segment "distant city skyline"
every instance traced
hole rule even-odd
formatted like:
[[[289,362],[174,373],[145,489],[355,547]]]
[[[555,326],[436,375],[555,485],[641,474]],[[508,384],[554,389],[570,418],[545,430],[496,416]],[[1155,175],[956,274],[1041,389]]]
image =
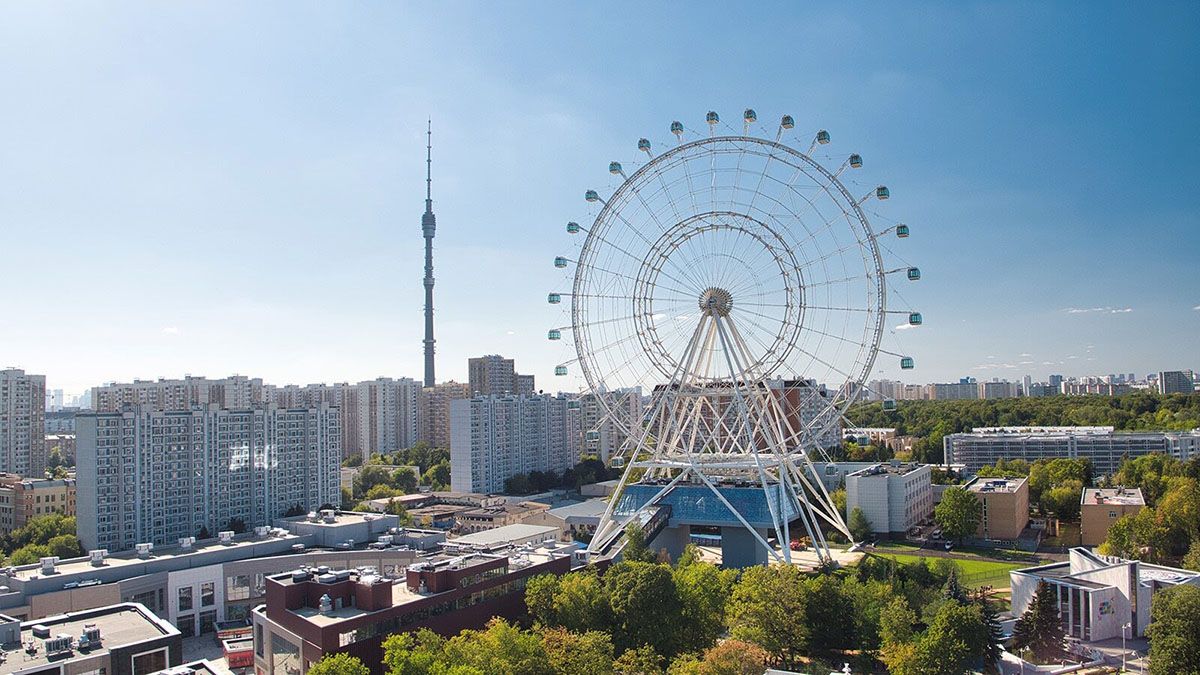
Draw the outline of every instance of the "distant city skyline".
[[[829,129],[836,153],[863,153],[862,183],[890,185],[886,214],[913,227],[898,253],[923,270],[922,282],[900,288],[925,325],[895,331],[918,367],[903,373],[885,358],[869,378],[952,383],[962,377],[1081,376],[1194,368],[1200,323],[1199,233],[1188,196],[1200,178],[1200,57],[1192,44],[1200,5],[1081,7],[1076,5],[891,7],[761,5],[748,17],[716,4],[647,8],[502,6],[208,5],[133,3],[116,6],[12,2],[0,8],[0,82],[8,103],[0,109],[0,248],[7,251],[0,364],[39,374],[69,398],[103,382],[239,373],[284,385],[421,376],[426,120],[438,126],[437,380],[467,381],[467,357],[496,352],[516,360],[544,391],[580,391],[579,376],[554,377],[553,365],[571,358],[569,338],[549,344],[545,331],[563,321],[544,299],[564,282],[550,261],[573,245],[562,225],[595,217],[582,191],[613,187],[608,161],[639,166],[638,137],[664,144],[672,119],[698,127],[709,109],[732,118],[752,106],[763,120],[793,114],[799,129]]]

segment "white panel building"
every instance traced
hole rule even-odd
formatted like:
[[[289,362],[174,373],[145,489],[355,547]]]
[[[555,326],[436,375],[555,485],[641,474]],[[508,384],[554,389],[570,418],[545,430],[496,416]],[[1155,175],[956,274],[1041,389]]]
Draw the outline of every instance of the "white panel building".
[[[570,404],[576,399],[560,394],[524,396],[479,396],[451,401],[450,413],[451,489],[459,492],[492,493],[503,491],[506,478],[535,471],[560,473],[572,467],[580,460],[579,409]]]
[[[930,465],[889,463],[873,465],[845,475],[847,519],[854,508],[861,508],[872,526],[872,531],[879,533],[903,533],[929,516],[933,510],[933,496]]]
[[[986,465],[993,465],[1000,459],[1023,459],[1031,463],[1039,459],[1068,458],[1087,458],[1091,460],[1094,476],[1110,475],[1116,472],[1124,459],[1152,453],[1164,453],[1185,461],[1200,452],[1200,431],[1182,432],[1117,432],[1110,426],[1092,427],[1011,427],[975,428],[969,433],[950,434],[944,437],[944,461],[948,464],[964,464],[967,471],[974,472]]]
[[[77,501],[78,533],[85,549],[127,550],[140,543],[170,544],[206,529],[211,534],[229,528],[230,521],[237,518],[248,528],[270,524],[295,506],[306,511],[339,503],[340,433],[338,410],[328,406],[305,409],[264,408],[233,410],[212,407],[183,411],[134,411],[82,414],[77,419]]]
[[[45,403],[45,376],[28,374],[19,369],[2,369],[0,373],[0,473],[10,473],[33,478],[43,478],[46,466],[46,450],[44,425]]]

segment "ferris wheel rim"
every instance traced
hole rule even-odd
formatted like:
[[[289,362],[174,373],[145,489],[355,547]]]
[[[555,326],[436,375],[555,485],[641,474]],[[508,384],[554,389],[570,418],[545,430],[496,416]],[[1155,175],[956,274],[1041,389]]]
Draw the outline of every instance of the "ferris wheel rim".
[[[571,323],[578,361],[588,386],[595,391],[620,389],[619,383],[610,383],[591,356],[592,348],[586,329],[590,324],[578,298],[591,270],[589,263],[607,243],[602,238],[593,238],[592,233],[622,218],[620,210],[633,202],[634,193],[657,173],[662,174],[672,160],[691,161],[686,155],[699,149],[698,157],[717,152],[721,145],[733,146],[727,152],[747,153],[749,148],[764,149],[768,164],[778,153],[820,178],[819,187],[841,210],[855,236],[857,247],[868,250],[869,268],[864,277],[871,280],[875,306],[862,309],[872,320],[865,322],[862,340],[852,342],[858,345],[861,358],[856,357],[848,373],[825,363],[832,370],[845,378],[840,387],[841,401],[835,406],[841,414],[861,395],[862,386],[873,369],[881,344],[887,312],[887,281],[881,253],[869,218],[839,178],[811,156],[784,143],[746,135],[723,135],[703,138],[681,143],[652,158],[623,180],[603,203],[592,223],[579,255],[572,288]],[[671,217],[672,223],[660,236],[664,236],[687,220],[694,220],[702,214],[693,213],[682,219]],[[749,213],[731,211],[740,217],[761,223]],[[795,328],[797,332],[804,328],[802,311]],[[637,321],[638,313],[636,308],[632,317]],[[808,353],[815,363],[821,360]],[[789,352],[796,345],[788,344]],[[802,269],[796,265],[797,275]]]

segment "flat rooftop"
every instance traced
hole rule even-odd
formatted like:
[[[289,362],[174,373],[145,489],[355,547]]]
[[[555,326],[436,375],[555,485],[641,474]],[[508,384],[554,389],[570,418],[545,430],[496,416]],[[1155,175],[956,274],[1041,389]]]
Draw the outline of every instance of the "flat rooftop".
[[[558,531],[557,527],[526,524],[515,524],[466,535],[448,540],[446,544],[452,544],[466,546],[490,547],[526,541],[539,537],[554,538]]]
[[[1098,505],[1111,504],[1144,506],[1145,502],[1140,488],[1084,488],[1081,503],[1085,505]]]
[[[1023,477],[1019,478],[979,478],[965,487],[968,491],[976,493],[1015,493],[1026,482],[1026,478]]]
[[[99,610],[90,610],[25,622],[21,629],[21,642],[27,644],[31,641],[37,645],[38,653],[28,655],[23,646],[7,653],[7,663],[12,667],[24,670],[40,665],[59,664],[83,657],[91,657],[109,652],[112,648],[124,646],[178,633],[174,627],[155,617],[141,605],[121,604]],[[48,627],[52,638],[60,634],[70,635],[77,642],[86,625],[94,625],[99,629],[101,640],[100,648],[81,651],[76,648],[68,655],[48,658],[43,645],[43,638],[34,638],[32,629],[35,624]]]
[[[64,583],[79,581],[78,576],[86,578],[101,570],[146,564],[148,562],[203,555],[211,552],[245,549],[267,542],[293,540],[298,543],[301,537],[292,533],[267,535],[260,537],[251,532],[234,538],[232,544],[222,544],[219,539],[203,540],[186,549],[175,546],[156,546],[148,558],[140,558],[135,551],[124,551],[105,557],[101,566],[94,566],[88,556],[63,560],[57,564],[53,575],[43,575],[41,564],[17,567],[11,576],[0,573],[0,579],[9,578],[22,581],[27,581],[36,579],[61,578]]]
[[[604,514],[609,502],[596,498],[555,507],[549,510],[550,514],[564,519],[573,518],[599,518]]]
[[[297,523],[309,526],[326,527],[331,528],[380,519],[389,516],[383,513],[340,511],[333,512],[332,518],[318,513],[315,517],[311,514],[280,519],[282,522]]]
[[[852,476],[862,476],[889,475],[903,476],[909,474],[922,468],[924,465],[913,463],[892,464],[890,463],[879,463],[852,472],[847,475]]]

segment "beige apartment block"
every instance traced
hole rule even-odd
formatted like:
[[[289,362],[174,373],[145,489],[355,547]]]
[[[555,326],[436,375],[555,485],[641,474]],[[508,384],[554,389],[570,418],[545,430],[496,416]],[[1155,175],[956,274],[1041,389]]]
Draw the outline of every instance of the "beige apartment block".
[[[1029,522],[1029,491],[1026,477],[1019,478],[976,478],[965,488],[981,502],[982,514],[976,535],[981,538],[995,540],[1016,540]]]
[[[49,480],[24,478],[13,474],[0,474],[0,533],[6,534],[27,524],[30,519],[57,512],[72,517],[76,512],[76,488],[74,479]]]
[[[1086,488],[1082,491],[1080,516],[1081,520],[1081,544],[1085,546],[1097,546],[1105,541],[1110,526],[1122,516],[1136,514],[1145,506],[1144,498],[1139,488]]]

